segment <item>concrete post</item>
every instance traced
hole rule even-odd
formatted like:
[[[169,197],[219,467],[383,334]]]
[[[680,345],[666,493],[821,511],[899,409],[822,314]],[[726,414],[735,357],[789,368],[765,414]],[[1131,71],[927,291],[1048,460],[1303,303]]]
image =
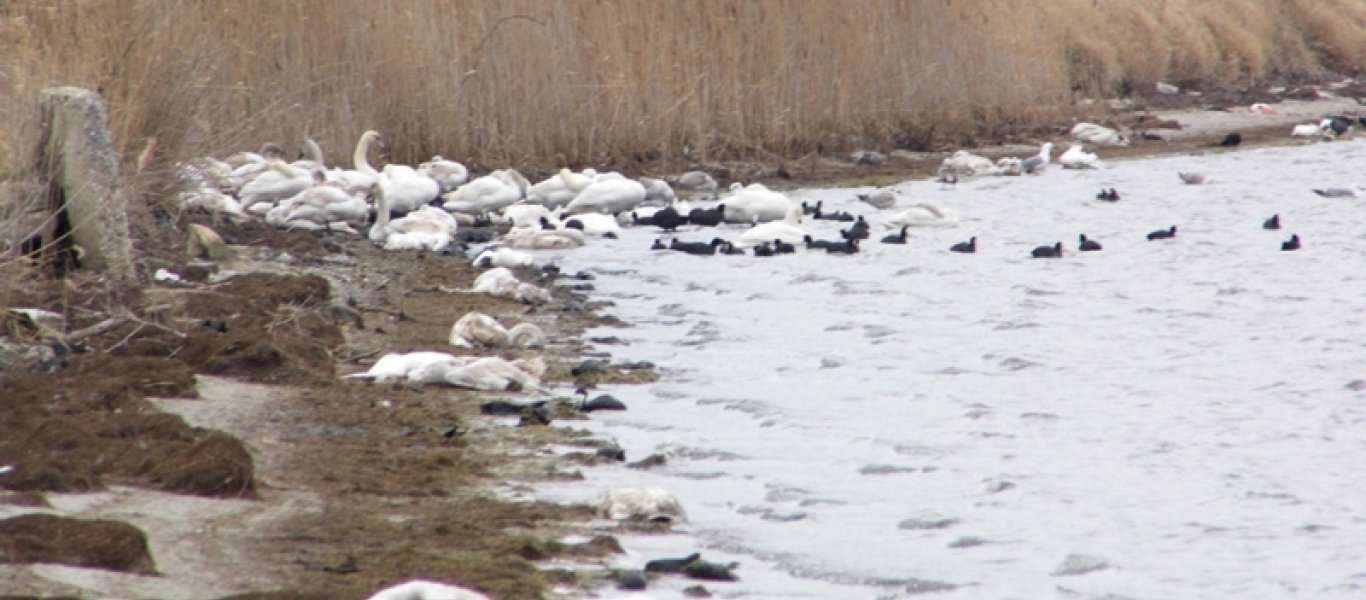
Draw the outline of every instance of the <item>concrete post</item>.
[[[76,86],[44,89],[41,96],[44,141],[39,168],[48,181],[49,207],[59,211],[64,204],[71,229],[72,240],[81,248],[82,266],[105,271],[119,278],[131,280],[135,275],[127,211],[127,195],[119,189],[118,163],[108,127],[107,107],[97,93]]]

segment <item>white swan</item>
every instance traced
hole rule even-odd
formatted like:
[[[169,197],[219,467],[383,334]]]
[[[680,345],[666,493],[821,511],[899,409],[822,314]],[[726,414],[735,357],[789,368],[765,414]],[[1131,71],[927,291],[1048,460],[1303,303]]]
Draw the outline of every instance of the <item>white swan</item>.
[[[390,204],[390,210],[401,214],[405,214],[427,205],[440,196],[440,186],[435,180],[406,165],[390,163],[383,168],[377,181],[383,187]]]
[[[509,248],[499,247],[495,248],[486,248],[473,260],[472,265],[478,267],[487,268],[492,267],[521,268],[534,266],[534,259],[530,254]]]
[[[382,245],[387,250],[425,250],[434,251],[443,249],[453,242],[458,225],[454,218],[441,209],[431,206],[425,206],[400,218],[391,220],[388,201],[383,187],[378,181],[371,187],[371,194],[375,197],[376,219],[369,232],[369,238],[374,242]]]
[[[1066,169],[1083,169],[1096,168],[1099,164],[1099,160],[1096,153],[1090,153],[1086,152],[1081,144],[1072,144],[1059,158],[1059,164]]]
[[[669,205],[677,200],[676,194],[670,185],[665,180],[643,177],[638,180],[644,187],[646,191],[644,203],[650,204]]]
[[[541,204],[528,203],[526,204],[516,204],[502,208],[502,215],[505,221],[509,223],[514,227],[534,227],[540,225],[541,217],[549,217],[551,211]]]
[[[538,225],[533,227],[515,228],[504,235],[503,242],[511,248],[536,250],[551,249],[569,249],[583,246],[586,240],[583,232],[573,229],[541,230]]]
[[[1079,122],[1071,129],[1070,133],[1075,140],[1095,145],[1108,146],[1127,146],[1131,143],[1128,137],[1116,130],[1093,123],[1085,122]]]
[[[430,365],[425,373],[421,369],[413,375],[427,383],[444,383],[453,387],[483,391],[532,390],[540,386],[539,377],[520,368],[513,362],[495,356],[479,358],[464,364],[451,363],[446,365]]]
[[[440,193],[447,193],[456,189],[468,180],[468,169],[461,163],[444,159],[441,155],[435,155],[431,160],[420,164],[418,172],[431,178],[439,183]]]
[[[269,163],[269,169],[261,173],[241,187],[238,197],[242,205],[249,206],[263,202],[274,203],[293,196],[313,185],[314,179],[309,172],[292,166],[278,159],[271,159]]]
[[[781,221],[774,221],[756,225],[740,235],[734,245],[738,248],[747,248],[779,240],[791,244],[802,244],[809,232],[800,226],[802,218],[802,210],[800,206],[789,206],[785,218]]]
[[[646,194],[645,187],[639,182],[622,177],[618,174],[599,174],[592,183],[587,186],[563,209],[565,214],[570,215],[593,212],[611,214],[628,211],[638,206],[644,201]]]
[[[340,221],[352,226],[361,226],[368,220],[369,206],[361,196],[345,193],[339,185],[324,181],[323,171],[314,171],[315,185],[281,202],[266,214],[267,223],[276,227],[309,228],[305,222],[323,226]]]
[[[958,223],[957,217],[945,209],[926,203],[916,203],[895,215],[883,224],[889,228],[899,228],[903,226],[918,227],[955,227]]]
[[[712,176],[705,172],[701,171],[690,171],[675,177],[666,177],[665,180],[680,189],[685,190],[706,193],[714,193],[718,191],[719,187],[718,183]]]
[[[237,200],[230,196],[208,186],[181,192],[176,196],[183,209],[199,209],[215,214],[221,214],[226,215],[235,220],[242,220],[250,218]]]
[[[965,150],[959,150],[943,160],[938,170],[938,176],[942,178],[946,176],[967,177],[992,174],[996,172],[996,165],[988,158],[974,154]]]
[[[481,346],[495,348],[508,345],[509,333],[496,319],[483,313],[472,311],[467,313],[453,324],[449,337],[449,343],[453,346],[467,348],[472,348]]]
[[[383,144],[377,131],[370,130],[363,133],[357,142],[352,155],[353,169],[332,168],[327,171],[327,180],[340,184],[343,189],[349,193],[368,193],[370,189],[378,179],[379,173],[370,164],[367,159],[371,146],[377,143]]]
[[[523,195],[515,179],[508,172],[496,172],[477,178],[442,196],[445,209],[450,212],[456,212],[474,215],[479,215],[499,210],[512,205],[522,200]]]
[[[345,378],[366,380],[378,383],[390,383],[407,381],[412,373],[428,365],[444,361],[452,358],[449,354],[437,352],[413,352],[411,353],[393,353],[384,355],[378,360],[365,372],[348,375]]]
[[[512,299],[528,304],[543,304],[548,302],[552,299],[547,291],[531,284],[520,282],[507,267],[497,267],[483,273],[476,278],[470,291],[474,293],[484,293],[492,296]]]
[[[595,507],[599,516],[615,520],[647,520],[686,521],[686,515],[681,504],[675,496],[663,489],[655,487],[644,487],[640,488],[617,488],[602,493],[595,501]]]
[[[267,142],[256,152],[239,152],[229,156],[224,161],[232,170],[249,163],[263,163],[271,159],[282,159],[284,156],[284,150],[278,144]]]
[[[561,219],[560,229],[579,229],[576,225],[581,226],[581,231],[586,235],[598,237],[602,237],[608,234],[617,235],[621,234],[621,227],[616,218],[608,214],[592,213],[583,213],[565,217],[557,215],[557,219]]]
[[[405,382],[417,384],[443,384],[462,388],[486,391],[502,391],[512,389],[534,389],[539,387],[539,377],[518,367],[518,364],[534,367],[534,363],[513,363],[498,357],[457,356],[436,352],[416,352],[405,354],[389,354],[384,356],[366,372],[346,376],[350,378],[373,381],[379,383]]]
[[[508,338],[508,344],[513,347],[526,348],[544,348],[548,339],[541,328],[532,323],[522,322],[507,330]],[[544,373],[544,364],[539,372],[522,365],[517,365],[524,370],[540,378]]]
[[[785,195],[773,191],[759,183],[743,186],[738,182],[731,185],[731,195],[723,199],[725,207],[723,218],[726,222],[737,223],[748,223],[774,221],[784,219],[794,205]]]
[[[301,150],[302,158],[291,163],[295,167],[311,172],[316,170],[325,169],[325,162],[323,153],[320,147],[315,141],[310,138],[305,138]]]
[[[414,580],[386,588],[371,596],[366,600],[490,600],[487,596],[464,588],[422,580]]]
[[[575,173],[566,168],[562,168],[558,173],[530,187],[527,192],[527,201],[551,209],[559,208],[568,204],[585,188],[592,183],[593,179],[597,174],[594,169],[586,169],[581,173]]]

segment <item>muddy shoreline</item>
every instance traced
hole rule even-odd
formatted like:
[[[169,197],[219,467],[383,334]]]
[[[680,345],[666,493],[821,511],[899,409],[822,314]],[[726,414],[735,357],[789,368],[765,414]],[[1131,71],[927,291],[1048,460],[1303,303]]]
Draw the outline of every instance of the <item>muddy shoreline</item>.
[[[591,302],[591,280],[560,288],[553,303],[540,307],[442,290],[468,287],[477,273],[461,255],[385,253],[362,240],[274,230],[260,223],[238,226],[199,215],[143,214],[140,247],[146,272],[166,267],[186,281],[119,290],[86,273],[64,281],[40,281],[9,299],[9,306],[55,309],[73,332],[125,312],[132,318],[52,357],[47,372],[5,376],[6,395],[43,410],[15,411],[0,422],[0,465],[22,467],[0,481],[0,520],[43,511],[85,520],[112,518],[145,532],[152,566],[121,545],[126,573],[51,564],[87,564],[75,554],[0,555],[0,594],[40,597],[102,593],[128,597],[363,598],[386,585],[417,577],[458,583],[500,598],[533,598],[603,586],[601,569],[541,568],[556,558],[596,565],[621,548],[610,537],[572,545],[558,540],[587,534],[591,508],[502,500],[498,489],[528,489],[541,481],[581,477],[594,449],[613,444],[581,433],[571,419],[558,419],[549,427],[517,427],[516,419],[481,416],[481,402],[525,396],[346,382],[339,375],[362,370],[381,353],[420,350],[453,351],[446,341],[451,323],[471,309],[511,322],[526,320],[539,324],[554,341],[543,355],[551,366],[545,381],[565,394],[579,384],[569,370],[589,354],[586,327],[613,323],[603,305]],[[693,165],[786,188],[812,184],[877,185],[932,175],[943,154],[892,152],[876,165],[813,156],[767,165]],[[1131,147],[1103,151],[1106,160],[1209,151],[1229,127],[1242,131],[1245,146],[1299,143],[1288,137],[1290,110],[1276,120],[1255,116],[1169,131],[1165,140],[1137,139]],[[215,227],[236,250],[236,259],[217,265],[188,260],[183,253],[184,230],[192,222]],[[11,319],[8,336],[37,342],[43,334]],[[986,156],[1027,154],[1029,145],[986,147]],[[649,381],[652,373],[611,371],[613,381]],[[581,446],[589,457],[554,455],[553,446]],[[1346,102],[1304,108],[1319,113]],[[1161,116],[1197,115],[1186,109]]]

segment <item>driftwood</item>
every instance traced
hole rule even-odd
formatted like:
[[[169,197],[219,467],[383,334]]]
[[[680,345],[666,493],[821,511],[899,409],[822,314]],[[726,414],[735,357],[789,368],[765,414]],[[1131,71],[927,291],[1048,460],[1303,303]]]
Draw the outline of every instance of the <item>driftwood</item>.
[[[48,210],[57,217],[54,221],[64,223],[83,266],[107,272],[117,278],[131,280],[134,276],[133,254],[127,215],[127,196],[119,187],[118,160],[109,134],[107,109],[101,97],[94,92],[75,86],[43,89],[41,102],[43,131],[39,172],[47,181]],[[43,239],[45,245],[59,240]]]

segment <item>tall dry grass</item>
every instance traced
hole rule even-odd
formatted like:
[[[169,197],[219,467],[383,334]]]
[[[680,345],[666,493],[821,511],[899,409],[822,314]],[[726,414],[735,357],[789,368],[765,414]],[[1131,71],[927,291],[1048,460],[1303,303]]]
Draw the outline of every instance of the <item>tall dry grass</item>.
[[[643,157],[706,159],[786,155],[856,146],[912,146],[933,139],[962,139],[1004,128],[1042,124],[1067,110],[1076,93],[1098,94],[1160,79],[1237,87],[1269,78],[1305,78],[1366,68],[1366,3],[1359,0],[903,0],[838,2],[825,0],[323,0],[303,1],[32,0],[0,4],[0,40],[9,58],[0,65],[0,118],[18,126],[0,134],[0,175],[22,163],[31,137],[32,100],[41,87],[59,83],[101,88],[111,103],[116,138],[130,158],[148,136],[158,137],[164,160],[250,148],[270,139],[295,143],[307,134],[321,141],[331,161],[349,162],[349,149],[360,132],[371,127],[387,134],[391,158],[410,162],[438,153],[478,166],[617,163]]]

